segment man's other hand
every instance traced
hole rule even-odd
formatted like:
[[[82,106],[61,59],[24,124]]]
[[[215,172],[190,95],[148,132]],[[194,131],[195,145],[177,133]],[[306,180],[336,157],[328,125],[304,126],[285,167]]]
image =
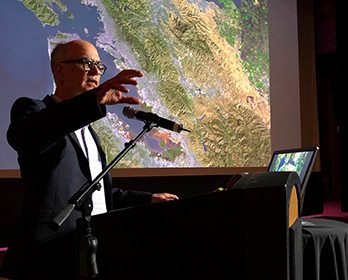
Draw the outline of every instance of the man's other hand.
[[[151,198],[151,203],[165,202],[166,201],[177,200],[179,199],[176,195],[167,193],[154,193]]]

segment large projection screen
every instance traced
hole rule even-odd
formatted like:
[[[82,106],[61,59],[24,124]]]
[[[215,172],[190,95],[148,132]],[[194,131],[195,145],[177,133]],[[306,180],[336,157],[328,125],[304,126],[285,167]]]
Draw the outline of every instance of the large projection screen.
[[[11,106],[18,97],[25,96],[40,99],[54,92],[54,84],[50,69],[50,52],[57,43],[74,39],[83,39],[91,42],[97,47],[101,59],[108,69],[101,82],[111,78],[123,69],[132,68],[143,70],[144,76],[138,80],[139,86],[131,88],[130,94],[141,98],[144,103],[134,108],[149,111],[182,124],[192,132],[177,133],[156,127],[138,143],[113,170],[113,176],[137,176],[187,174],[231,174],[236,172],[263,169],[268,165],[272,150],[301,147],[298,63],[297,18],[296,1],[255,0],[251,1],[235,0],[172,0],[154,1],[146,0],[128,1],[84,0],[22,1],[4,0],[0,12],[0,49],[3,55],[0,64],[0,78],[2,89],[0,136],[0,163],[1,177],[12,176],[18,171],[17,155],[6,142],[6,134]],[[140,132],[144,124],[140,121],[127,119],[122,113],[123,105],[108,106],[108,116],[93,124],[100,137],[109,161],[113,159],[129,140]]]

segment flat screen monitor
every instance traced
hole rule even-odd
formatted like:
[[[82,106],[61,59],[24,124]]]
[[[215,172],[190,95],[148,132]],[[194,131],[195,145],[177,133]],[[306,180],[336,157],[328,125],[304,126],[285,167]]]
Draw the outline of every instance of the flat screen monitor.
[[[302,200],[304,194],[305,188],[307,183],[318,151],[318,147],[311,147],[309,148],[303,148],[283,150],[279,150],[274,152],[267,171],[273,172],[284,171],[292,171],[296,172],[299,176],[300,180],[300,196]]]

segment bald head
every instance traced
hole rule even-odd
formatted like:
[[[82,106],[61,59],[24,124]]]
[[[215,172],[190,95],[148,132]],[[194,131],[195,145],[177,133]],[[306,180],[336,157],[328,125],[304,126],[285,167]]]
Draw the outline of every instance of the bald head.
[[[54,65],[57,63],[68,60],[73,59],[74,55],[77,56],[79,52],[83,51],[87,49],[91,48],[96,50],[94,46],[90,43],[86,41],[82,40],[76,40],[65,43],[60,43],[56,45],[51,54],[51,68],[53,75],[54,73]]]
[[[51,54],[51,67],[56,85],[56,90],[55,94],[60,97],[62,100],[70,98],[96,87],[99,85],[100,75],[98,68],[96,66],[91,70],[86,70],[81,60],[86,58],[96,63],[100,62],[100,60],[98,52],[94,45],[84,40],[76,40],[65,43],[58,44],[53,50]]]

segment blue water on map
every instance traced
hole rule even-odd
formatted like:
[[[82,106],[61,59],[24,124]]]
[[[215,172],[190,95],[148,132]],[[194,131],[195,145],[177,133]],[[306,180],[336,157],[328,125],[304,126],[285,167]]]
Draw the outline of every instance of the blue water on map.
[[[8,145],[6,139],[6,131],[9,124],[9,116],[10,108],[17,97],[26,96],[41,99],[46,95],[53,93],[53,80],[50,68],[47,37],[56,35],[58,30],[62,32],[73,33],[77,33],[81,38],[89,41],[95,43],[94,37],[101,32],[102,24],[98,19],[98,15],[96,7],[88,7],[82,4],[81,1],[61,1],[68,4],[68,11],[62,14],[58,8],[54,3],[53,7],[59,16],[60,24],[56,26],[43,25],[33,12],[26,8],[22,2],[10,0],[2,0],[0,12],[0,24],[1,28],[0,37],[0,51],[2,55],[0,62],[0,80],[2,95],[0,115],[1,119],[0,126],[0,142],[2,146],[0,150],[0,168],[9,169],[15,169],[18,167],[15,153]],[[70,13],[74,14],[75,18],[70,20],[67,16]],[[88,28],[89,36],[85,35],[84,28]]]
[[[32,98],[41,99],[46,95],[50,94],[54,91],[52,74],[51,74],[47,40],[50,36],[55,37],[58,31],[65,33],[73,33],[78,34],[80,38],[88,41],[96,45],[96,37],[102,32],[103,25],[99,20],[99,15],[96,7],[92,7],[81,4],[80,0],[69,1],[65,0],[60,2],[67,4],[68,10],[62,13],[57,5],[53,3],[53,9],[59,17],[59,26],[53,26],[47,25],[43,26],[41,22],[31,10],[27,9],[21,1],[3,0],[0,11],[0,51],[2,55],[0,62],[0,79],[2,94],[0,115],[1,119],[0,126],[0,141],[1,145],[0,154],[0,169],[17,169],[18,165],[16,159],[16,154],[7,143],[6,137],[6,133],[9,123],[10,108],[15,100],[22,96],[27,96]],[[101,60],[108,68],[106,74],[101,77],[101,82],[105,81],[116,75],[118,71],[113,63],[113,57],[99,48],[99,53]],[[126,120],[130,124],[135,133],[139,133],[143,127],[143,123],[135,120]],[[125,121],[122,112],[123,106],[108,106],[108,111],[116,114]],[[162,150],[158,142],[154,139],[150,139],[146,137],[147,143],[157,151]],[[129,87],[132,91],[127,95],[137,96],[137,92],[135,87]],[[75,17],[73,19],[67,18],[70,13]],[[84,29],[88,30],[87,34]]]

